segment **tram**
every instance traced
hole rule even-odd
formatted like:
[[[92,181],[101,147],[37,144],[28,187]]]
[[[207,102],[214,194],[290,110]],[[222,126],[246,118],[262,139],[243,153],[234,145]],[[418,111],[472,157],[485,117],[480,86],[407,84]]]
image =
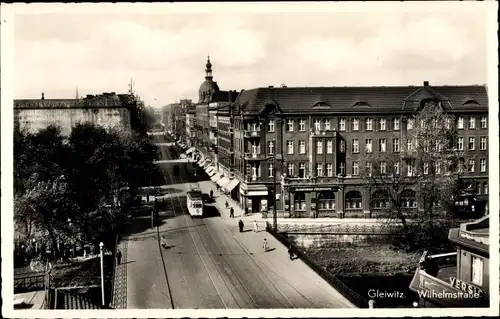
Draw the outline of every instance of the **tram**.
[[[191,189],[191,190],[187,192],[187,206],[189,214],[194,217],[199,217],[203,216],[203,200],[202,193],[200,190],[196,189]]]

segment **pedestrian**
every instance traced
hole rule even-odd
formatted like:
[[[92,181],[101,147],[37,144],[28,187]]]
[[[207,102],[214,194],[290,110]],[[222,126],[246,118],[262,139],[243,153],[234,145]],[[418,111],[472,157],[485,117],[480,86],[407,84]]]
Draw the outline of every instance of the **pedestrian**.
[[[293,260],[294,254],[295,256],[295,251],[293,246],[291,245],[290,244],[288,251],[290,260]]]
[[[164,248],[166,248],[166,238],[167,237],[163,236],[161,238],[161,246]]]
[[[234,209],[232,206],[230,209],[230,217],[233,218],[234,218]]]
[[[210,190],[210,198],[213,199],[213,190]]]
[[[120,250],[118,248],[116,256],[117,258],[117,264],[120,265],[121,263],[121,259],[122,255]]]
[[[256,221],[254,219],[253,224],[254,232],[258,232],[258,225]]]
[[[240,219],[238,223],[239,227],[240,234],[242,231],[243,233],[244,224],[242,220]]]
[[[247,216],[248,215],[248,211],[249,211],[248,207],[245,207],[244,215]]]
[[[228,202],[226,200],[225,205],[225,207],[228,208],[229,206]]]
[[[264,238],[263,242],[263,246],[264,252],[267,252],[268,250],[268,243],[266,238]]]

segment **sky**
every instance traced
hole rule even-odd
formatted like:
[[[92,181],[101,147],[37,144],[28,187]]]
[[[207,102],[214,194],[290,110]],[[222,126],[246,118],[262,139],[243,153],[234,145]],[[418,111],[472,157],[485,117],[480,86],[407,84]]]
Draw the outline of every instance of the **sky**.
[[[210,54],[214,79],[222,90],[238,90],[284,84],[288,86],[419,85],[428,80],[431,85],[484,84],[488,81],[487,75],[489,24],[485,10],[453,10],[458,1],[437,9],[421,10],[427,4],[420,2],[420,10],[379,10],[375,12],[368,6],[349,11],[333,4],[327,9],[307,5],[308,10],[272,10],[261,5],[260,9],[246,10],[242,7],[229,12],[222,10],[190,10],[122,11],[118,4],[107,10],[72,10],[71,14],[60,10],[33,11],[29,14],[16,13],[13,30],[14,34],[14,98],[39,98],[44,91],[46,98],[74,98],[77,86],[80,95],[108,92],[126,93],[131,79],[135,82],[134,89],[148,105],[159,107],[187,97],[198,102],[198,88],[204,80],[206,59]]]

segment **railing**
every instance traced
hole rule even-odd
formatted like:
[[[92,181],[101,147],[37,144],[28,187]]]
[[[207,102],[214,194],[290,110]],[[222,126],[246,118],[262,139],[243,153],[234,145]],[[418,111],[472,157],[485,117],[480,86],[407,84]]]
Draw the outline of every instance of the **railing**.
[[[335,289],[354,305],[359,308],[368,308],[368,301],[360,295],[345,285],[342,281],[337,278],[332,274],[322,267],[317,264],[310,258],[298,247],[292,242],[288,239],[286,235],[279,232],[280,231],[276,232],[272,229],[272,225],[268,222],[266,222],[266,229],[270,234],[287,247],[293,247],[296,253],[297,257],[301,259],[301,260],[321,277],[326,281]]]
[[[248,138],[249,137],[260,137],[261,132],[257,130],[245,130],[244,133],[244,137]]]
[[[115,245],[113,257],[113,265],[111,283],[111,292],[112,296],[111,297],[110,308],[115,306],[115,282],[117,262],[117,257],[116,259],[117,254],[119,238],[119,233],[118,231],[116,237],[115,241]]]
[[[246,152],[245,154],[245,158],[248,159],[252,159],[259,160],[265,158],[265,155],[263,154],[251,152],[252,153]]]
[[[291,234],[339,234],[346,235],[350,234],[357,235],[395,235],[401,228],[400,226],[383,223],[379,223],[377,224],[362,225],[354,224],[321,224],[317,225],[297,224],[278,224],[278,230],[279,232]]]

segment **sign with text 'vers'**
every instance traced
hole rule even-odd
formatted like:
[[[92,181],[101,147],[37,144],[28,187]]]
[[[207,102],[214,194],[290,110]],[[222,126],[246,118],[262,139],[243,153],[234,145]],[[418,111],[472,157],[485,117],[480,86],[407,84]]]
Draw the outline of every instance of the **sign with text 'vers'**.
[[[485,296],[485,292],[481,289],[455,277],[450,277],[450,285],[457,289],[458,289],[468,294],[483,297]]]

